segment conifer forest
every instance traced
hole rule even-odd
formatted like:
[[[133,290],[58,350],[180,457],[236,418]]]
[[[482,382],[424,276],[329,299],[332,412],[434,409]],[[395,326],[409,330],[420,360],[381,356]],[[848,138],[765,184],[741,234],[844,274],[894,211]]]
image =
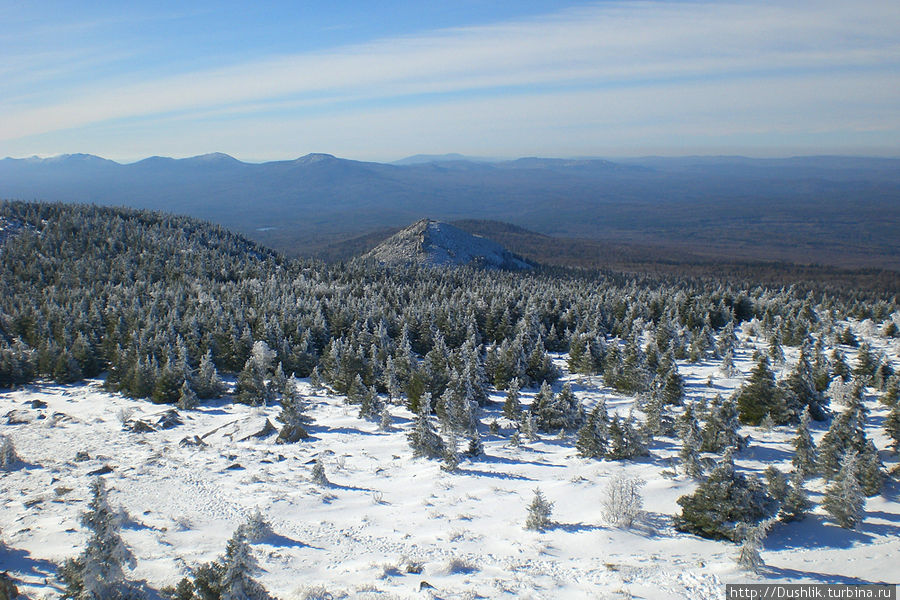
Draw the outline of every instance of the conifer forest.
[[[778,286],[733,278],[619,272],[542,266],[513,271],[462,266],[386,265],[367,257],[331,263],[285,256],[218,226],[186,217],[123,208],[3,201],[0,205],[0,570],[0,598],[168,598],[182,600],[257,598],[723,598],[725,581],[879,582],[890,578],[891,562],[900,552],[900,307],[897,294],[809,279]]]

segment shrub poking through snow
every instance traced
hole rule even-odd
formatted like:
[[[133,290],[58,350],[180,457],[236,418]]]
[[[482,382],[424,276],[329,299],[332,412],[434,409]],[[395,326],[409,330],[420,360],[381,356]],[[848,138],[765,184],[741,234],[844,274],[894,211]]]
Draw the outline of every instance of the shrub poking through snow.
[[[525,528],[529,530],[542,531],[550,526],[551,522],[550,518],[552,513],[553,503],[547,500],[539,488],[534,489],[534,495],[532,500],[528,507],[528,513],[525,524]]]
[[[601,503],[601,514],[605,522],[612,526],[631,527],[636,519],[640,514],[643,504],[641,489],[646,483],[643,479],[628,476],[620,473],[612,478],[607,485]]]

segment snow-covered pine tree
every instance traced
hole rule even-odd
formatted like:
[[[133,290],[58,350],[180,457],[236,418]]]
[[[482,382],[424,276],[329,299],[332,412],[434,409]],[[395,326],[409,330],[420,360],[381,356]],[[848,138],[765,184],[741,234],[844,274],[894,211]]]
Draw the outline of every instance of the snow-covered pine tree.
[[[513,378],[509,384],[503,407],[504,416],[511,420],[516,421],[520,419],[522,410],[519,398],[519,392],[520,390],[518,378]]]
[[[192,388],[198,398],[203,399],[217,398],[224,392],[224,388],[213,361],[212,351],[208,350],[201,359],[198,369],[191,380]]]
[[[812,504],[804,487],[804,477],[800,471],[794,471],[791,476],[789,489],[780,509],[779,516],[783,522],[788,522],[802,520],[806,515],[812,506]]]
[[[270,600],[271,597],[262,585],[253,578],[259,569],[258,565],[248,541],[241,532],[239,528],[227,543],[224,559],[224,568],[221,581],[221,600]]]
[[[865,497],[857,479],[859,464],[859,458],[856,452],[851,450],[841,460],[842,465],[837,478],[827,487],[823,499],[822,506],[834,519],[837,524],[844,528],[853,529],[863,520],[864,512]]]
[[[527,508],[528,513],[526,519],[525,528],[529,530],[542,531],[550,526],[553,503],[547,500],[539,488],[536,488],[531,502]]]
[[[196,408],[198,404],[198,398],[191,387],[187,379],[182,384],[177,402],[178,408],[182,410],[190,410]]]
[[[808,407],[803,414],[795,437],[792,444],[795,451],[792,459],[792,463],[797,473],[804,479],[812,475],[816,472],[816,467],[818,460],[818,455],[816,447],[809,428],[811,416]]]
[[[310,473],[310,478],[313,483],[322,486],[329,486],[330,482],[327,477],[324,466],[324,461],[321,454],[319,454],[314,463]]]
[[[304,412],[303,401],[296,390],[296,386],[292,385],[287,388],[285,393],[280,400],[281,410],[276,418],[282,424],[275,442],[279,444],[294,443],[309,436],[304,426],[309,421]]]
[[[271,525],[265,517],[258,507],[251,514],[245,523],[239,526],[237,532],[242,536],[250,543],[258,543],[262,541],[273,534]]]
[[[883,424],[884,430],[891,440],[891,444],[894,451],[896,453],[900,452],[900,402],[895,402]]]
[[[735,528],[737,523],[757,523],[774,513],[774,504],[760,481],[754,477],[748,477],[736,471],[731,450],[726,450],[723,460],[697,488],[693,494],[680,497],[677,502],[682,508],[682,513],[674,518],[676,530],[687,532],[714,539],[728,539],[735,541],[741,539],[741,533]]]
[[[698,479],[703,476],[703,468],[701,464],[699,452],[702,444],[701,432],[693,413],[693,405],[689,404],[677,420],[677,427],[681,443],[681,448],[678,453],[681,464],[681,470],[691,478]]]
[[[0,471],[9,471],[15,468],[19,462],[19,458],[16,452],[11,437],[4,435],[0,435]]]
[[[409,432],[407,439],[415,457],[436,458],[442,457],[444,450],[444,445],[440,436],[435,431],[430,420],[430,398],[427,393],[420,402],[420,409],[415,419],[413,429]]]
[[[601,399],[591,412],[585,424],[579,430],[575,446],[578,453],[581,457],[600,459],[606,455],[608,441],[607,437],[608,425],[608,417],[604,401]]]
[[[123,568],[132,558],[120,535],[121,526],[118,512],[113,510],[109,503],[105,480],[98,476],[90,484],[91,497],[87,510],[81,514],[80,522],[89,532],[88,542],[79,557],[67,559],[60,569],[59,576],[66,586],[65,597],[77,600],[104,600],[108,598],[121,598],[129,588],[124,575]]]
[[[740,551],[736,559],[737,563],[742,569],[756,573],[765,565],[759,551],[766,536],[773,522],[770,518],[754,525],[748,524],[742,524],[739,528],[743,537]]]

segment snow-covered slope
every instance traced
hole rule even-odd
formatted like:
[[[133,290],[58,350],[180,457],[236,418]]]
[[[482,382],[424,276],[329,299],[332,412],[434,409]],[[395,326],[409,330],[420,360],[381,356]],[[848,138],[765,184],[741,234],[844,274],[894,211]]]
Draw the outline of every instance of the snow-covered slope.
[[[531,265],[491,240],[470,234],[450,224],[427,219],[423,219],[392,236],[364,256],[389,265],[412,264],[431,266],[457,266],[466,265],[513,270],[522,269],[530,269]]]
[[[275,445],[273,437],[253,437],[278,413],[278,407],[254,408],[221,400],[181,413],[182,425],[141,434],[123,430],[123,420],[157,422],[167,408],[102,392],[98,382],[72,386],[38,385],[0,394],[0,416],[0,433],[10,436],[23,463],[0,478],[0,570],[9,570],[29,598],[56,598],[55,563],[78,553],[87,539],[77,517],[87,504],[89,482],[104,469],[112,502],[127,511],[123,536],[135,555],[137,568],[128,575],[157,587],[172,584],[194,567],[221,554],[230,535],[258,507],[270,521],[275,533],[252,546],[262,568],[259,579],[282,600],[298,598],[724,598],[724,583],[770,581],[844,583],[896,580],[896,558],[900,552],[900,508],[895,480],[880,495],[867,499],[865,521],[855,531],[838,528],[820,506],[824,482],[817,477],[808,486],[817,508],[802,522],[774,525],[761,552],[767,565],[758,577],[736,569],[737,546],[676,532],[670,518],[680,510],[675,500],[694,489],[697,482],[673,470],[679,445],[666,437],[655,441],[649,457],[621,462],[580,459],[574,452],[572,436],[544,435],[519,447],[509,444],[513,425],[501,415],[502,394],[495,394],[479,418],[486,455],[463,461],[457,473],[442,472],[439,461],[412,458],[406,439],[413,415],[401,406],[390,406],[393,423],[387,430],[357,416],[357,407],[345,405],[343,397],[315,391],[303,380],[298,385],[315,420],[309,440],[293,445]],[[723,378],[717,362],[679,363],[690,400],[730,394],[752,367],[754,350],[766,348],[766,340],[743,333],[734,361],[742,375]],[[599,505],[609,478],[619,472],[645,479],[644,514],[630,531],[606,525]],[[751,446],[735,456],[739,470],[759,474],[769,464],[789,472],[794,428],[785,425],[769,431],[744,427]],[[603,387],[599,377],[564,376],[588,408],[603,398],[612,411],[627,415],[635,399]],[[542,533],[524,530],[526,506],[538,486],[554,505],[551,528]],[[870,388],[866,400],[871,412],[868,430],[889,469],[897,464],[880,427],[886,412]],[[900,367],[900,341],[871,337],[870,343]],[[317,456],[323,457],[330,486],[311,482],[310,467]],[[786,371],[797,358],[797,349],[786,349]],[[827,425],[820,423],[813,428],[818,443]],[[526,406],[537,390],[529,388],[521,395]],[[491,434],[487,426],[497,419],[500,433]],[[436,589],[419,593],[423,580]]]

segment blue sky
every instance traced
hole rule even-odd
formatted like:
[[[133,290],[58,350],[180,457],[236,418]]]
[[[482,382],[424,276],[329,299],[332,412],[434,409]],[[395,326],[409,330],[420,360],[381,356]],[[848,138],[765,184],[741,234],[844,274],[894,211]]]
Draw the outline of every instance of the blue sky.
[[[0,4],[0,157],[87,152],[126,162],[152,155],[188,156],[221,150],[244,160],[286,159],[317,151],[366,160],[394,160],[411,154],[457,152],[481,156],[606,156],[717,154],[776,156],[803,154],[900,155],[900,2],[879,0],[794,2],[746,1],[616,1],[594,2],[491,1],[279,3],[217,2],[6,2]]]

